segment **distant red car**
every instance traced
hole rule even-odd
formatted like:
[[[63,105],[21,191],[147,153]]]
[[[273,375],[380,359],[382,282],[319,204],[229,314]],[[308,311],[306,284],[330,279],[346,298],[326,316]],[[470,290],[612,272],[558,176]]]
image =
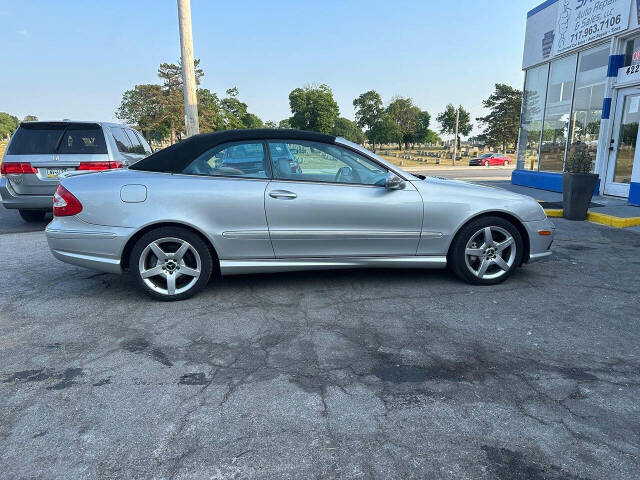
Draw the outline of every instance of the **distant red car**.
[[[502,154],[492,153],[486,153],[477,158],[472,159],[468,162],[470,166],[505,166],[511,164],[511,158],[507,156]]]

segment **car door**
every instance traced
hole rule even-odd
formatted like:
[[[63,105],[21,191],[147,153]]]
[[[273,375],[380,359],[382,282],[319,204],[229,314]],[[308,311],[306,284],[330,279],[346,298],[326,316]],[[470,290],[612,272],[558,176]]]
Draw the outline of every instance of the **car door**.
[[[213,238],[221,260],[273,258],[274,254],[268,230],[264,206],[264,192],[270,180],[270,174],[266,151],[266,144],[261,140],[224,143],[206,151],[192,161],[183,171],[183,175],[175,175],[174,186],[170,189],[181,193],[188,192],[189,209],[197,214],[193,215],[191,220],[198,224],[200,228]],[[224,161],[229,158],[237,159],[239,163],[231,167]],[[237,167],[241,165],[250,167],[243,170]]]
[[[411,183],[407,181],[403,190],[388,190],[385,186],[388,169],[361,155],[338,145],[307,141],[280,140],[268,142],[273,178],[265,192],[265,208],[271,241],[277,258],[306,257],[385,256],[400,256],[415,255],[420,236],[423,213],[422,197]]]

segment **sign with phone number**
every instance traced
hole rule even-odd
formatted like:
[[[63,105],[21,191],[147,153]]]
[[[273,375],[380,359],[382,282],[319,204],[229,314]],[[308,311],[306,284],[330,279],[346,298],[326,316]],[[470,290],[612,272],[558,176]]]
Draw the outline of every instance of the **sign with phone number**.
[[[562,53],[604,38],[627,29],[629,25],[629,20],[631,0],[560,0],[558,7],[558,16],[553,47],[553,55],[557,55]]]

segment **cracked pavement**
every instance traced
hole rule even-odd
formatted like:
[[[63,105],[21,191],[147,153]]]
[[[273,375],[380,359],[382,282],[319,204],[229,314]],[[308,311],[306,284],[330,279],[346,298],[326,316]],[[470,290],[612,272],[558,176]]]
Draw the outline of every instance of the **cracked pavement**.
[[[109,479],[122,478],[185,479],[411,478],[572,480],[637,479],[640,468],[640,318],[640,233],[560,220],[552,259],[525,267],[504,284],[487,288],[462,284],[446,271],[352,270],[229,277],[213,283],[198,297],[179,303],[157,303],[138,293],[131,278],[97,273],[57,262],[49,253],[43,232],[0,234],[3,274],[0,283],[0,470],[2,479]]]

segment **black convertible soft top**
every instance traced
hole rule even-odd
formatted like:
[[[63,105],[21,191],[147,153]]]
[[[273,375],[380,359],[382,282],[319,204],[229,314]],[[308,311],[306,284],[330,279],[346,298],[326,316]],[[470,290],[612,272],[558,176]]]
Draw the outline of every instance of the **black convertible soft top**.
[[[133,170],[174,173],[182,172],[197,156],[218,145],[230,142],[250,140],[281,139],[315,141],[327,143],[335,143],[335,136],[313,132],[288,129],[236,129],[196,135],[157,152],[129,167]]]

